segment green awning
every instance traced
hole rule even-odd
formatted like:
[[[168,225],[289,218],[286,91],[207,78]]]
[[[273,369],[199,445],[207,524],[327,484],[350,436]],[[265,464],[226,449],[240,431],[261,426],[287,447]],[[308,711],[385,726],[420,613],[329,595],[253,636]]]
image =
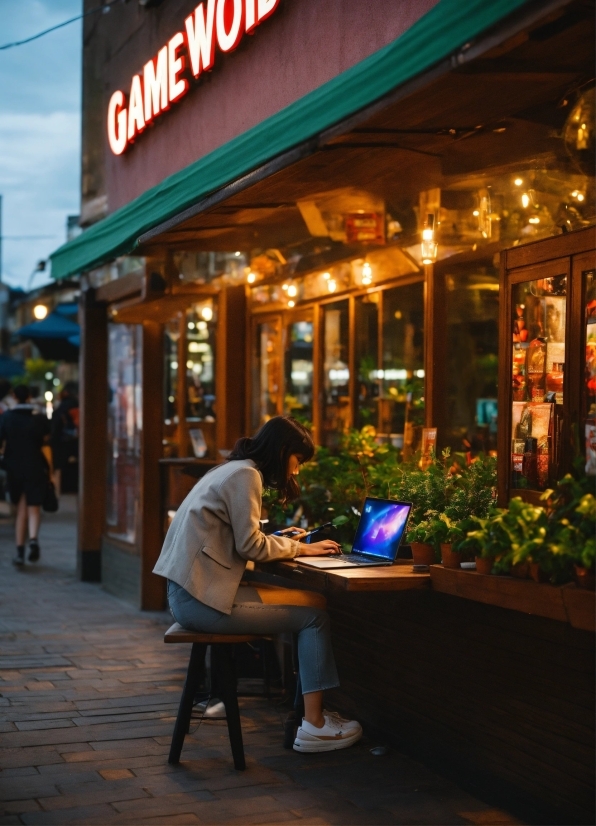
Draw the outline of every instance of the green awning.
[[[442,61],[501,20],[524,5],[528,0],[440,0],[437,5],[396,40],[274,115],[158,184],[61,247],[51,255],[53,278],[58,279],[98,266],[121,255],[133,252],[138,238],[144,233],[196,203],[201,199],[347,118]]]

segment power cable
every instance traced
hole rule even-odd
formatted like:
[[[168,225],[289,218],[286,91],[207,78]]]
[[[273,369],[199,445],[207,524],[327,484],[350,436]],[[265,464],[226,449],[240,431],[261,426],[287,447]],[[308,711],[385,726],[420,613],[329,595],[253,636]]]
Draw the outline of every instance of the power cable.
[[[86,17],[92,14],[100,12],[104,14],[109,12],[111,7],[117,0],[111,0],[111,2],[95,8],[47,29],[23,40],[5,44],[0,47],[0,51],[23,45],[40,38],[45,35]]]

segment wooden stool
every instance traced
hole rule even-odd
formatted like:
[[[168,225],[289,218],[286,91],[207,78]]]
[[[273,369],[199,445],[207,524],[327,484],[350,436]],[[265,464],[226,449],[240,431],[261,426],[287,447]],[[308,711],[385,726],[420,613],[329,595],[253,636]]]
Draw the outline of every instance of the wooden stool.
[[[164,642],[169,644],[188,643],[192,645],[188,668],[174,729],[168,762],[175,765],[179,763],[184,740],[190,725],[194,698],[199,686],[202,665],[205,658],[207,646],[211,645],[211,693],[222,701],[225,707],[228,730],[235,769],[245,770],[245,761],[238,701],[233,646],[238,643],[249,643],[266,637],[257,634],[235,635],[213,634],[190,631],[175,622],[164,635]],[[326,601],[320,593],[284,588],[261,583],[257,584],[249,583],[257,590],[263,604],[296,605],[326,608]]]

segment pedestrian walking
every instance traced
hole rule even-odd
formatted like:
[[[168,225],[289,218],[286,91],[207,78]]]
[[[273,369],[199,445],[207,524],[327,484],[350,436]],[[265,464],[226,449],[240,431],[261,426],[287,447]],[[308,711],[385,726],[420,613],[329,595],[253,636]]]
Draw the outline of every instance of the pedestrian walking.
[[[29,562],[37,562],[40,556],[39,531],[42,505],[49,483],[48,464],[42,452],[42,448],[50,432],[50,424],[45,415],[39,413],[35,405],[31,403],[29,387],[19,384],[13,391],[17,404],[0,416],[0,444],[4,444],[3,462],[7,475],[7,487],[11,502],[16,506],[16,522],[15,527],[17,551],[13,561],[15,565],[22,566],[25,561],[25,545],[28,527],[29,539]]]
[[[69,464],[78,460],[79,434],[79,411],[78,386],[76,382],[69,381],[64,386],[60,394],[60,401],[53,414],[51,425],[51,442],[54,477],[54,483],[59,495],[64,482],[63,478]]]
[[[300,492],[295,478],[302,463],[313,457],[314,445],[309,432],[291,416],[277,416],[268,421],[253,438],[240,439],[225,463],[211,470],[198,482],[179,508],[171,524],[154,572],[168,579],[168,600],[173,617],[185,628],[203,633],[272,635],[290,632],[298,635],[299,668],[305,708],[305,715],[294,743],[294,750],[316,752],[349,747],[361,738],[361,725],[325,711],[323,707],[323,691],[339,685],[331,643],[329,618],[326,611],[306,605],[263,604],[256,588],[241,583],[248,559],[261,563],[303,555],[336,554],[341,549],[331,538],[308,545],[296,541],[302,536],[265,535],[260,528],[263,486],[276,488],[282,501],[295,499]]]

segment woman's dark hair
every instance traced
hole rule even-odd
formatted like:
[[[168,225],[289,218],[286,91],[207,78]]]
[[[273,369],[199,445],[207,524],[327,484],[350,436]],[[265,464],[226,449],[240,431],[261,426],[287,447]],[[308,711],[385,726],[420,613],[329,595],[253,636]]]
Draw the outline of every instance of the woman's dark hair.
[[[30,397],[30,389],[27,385],[19,384],[13,388],[13,392],[17,400],[21,404],[25,404]]]
[[[310,432],[292,416],[276,416],[264,424],[252,438],[244,437],[238,440],[227,461],[251,459],[263,476],[265,485],[277,489],[282,502],[297,498],[300,492],[297,482],[289,472],[289,457],[295,453],[303,463],[309,460],[314,456],[314,444]]]

